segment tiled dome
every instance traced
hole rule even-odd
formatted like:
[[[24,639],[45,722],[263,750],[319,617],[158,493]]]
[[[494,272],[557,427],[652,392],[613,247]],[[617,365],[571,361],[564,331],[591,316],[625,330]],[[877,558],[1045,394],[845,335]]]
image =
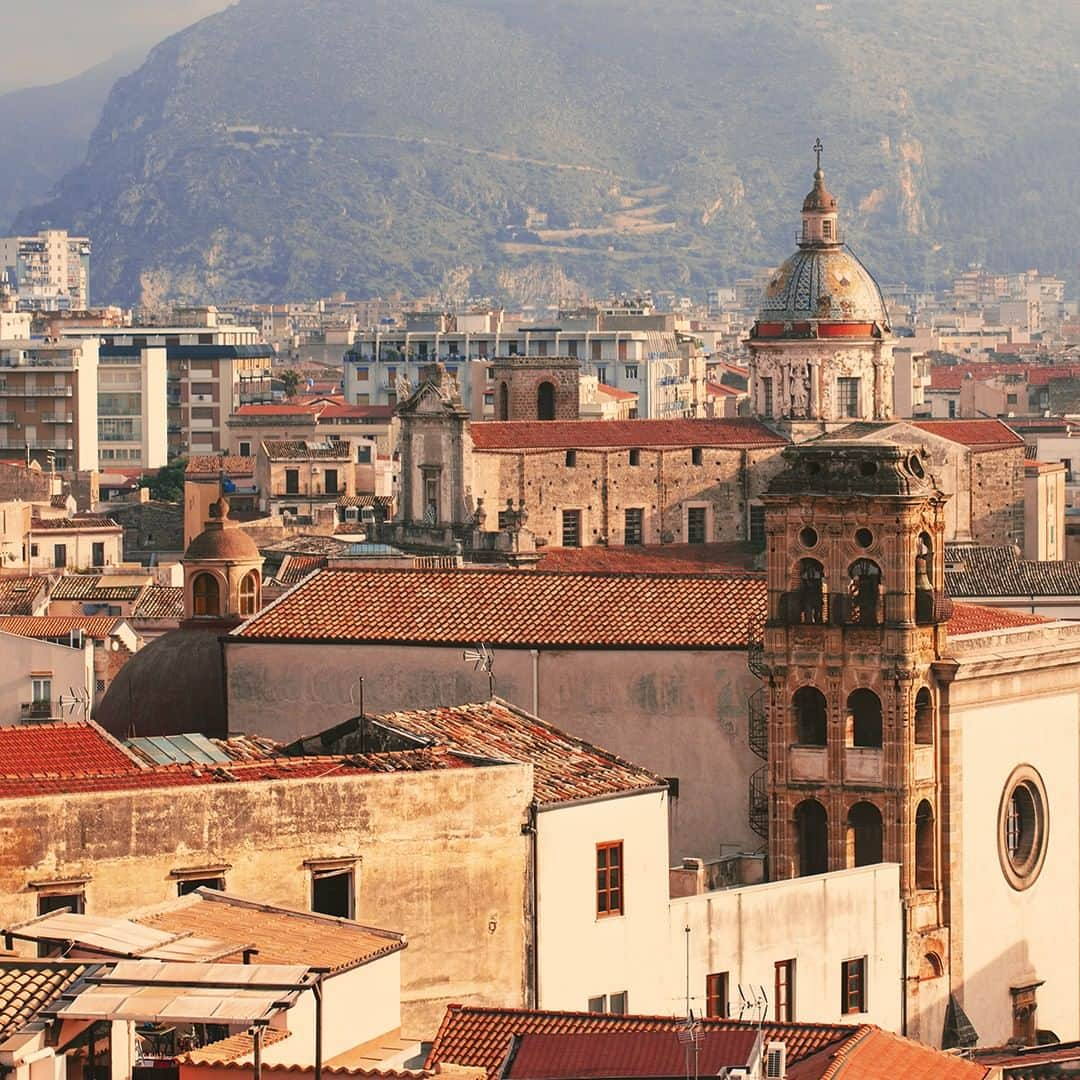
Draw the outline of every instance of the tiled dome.
[[[810,320],[869,322],[888,328],[888,317],[880,288],[866,267],[847,248],[838,245],[826,247],[808,247],[796,252],[780,267],[766,289],[760,312],[762,322],[800,322]]]

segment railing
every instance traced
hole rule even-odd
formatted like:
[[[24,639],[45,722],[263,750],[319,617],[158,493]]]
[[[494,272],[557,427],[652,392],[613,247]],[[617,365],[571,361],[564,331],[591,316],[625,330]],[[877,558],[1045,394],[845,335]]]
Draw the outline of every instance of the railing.
[[[69,424],[73,423],[73,417],[65,415],[43,415],[40,419],[40,423],[51,424]]]
[[[760,687],[750,695],[748,702],[748,742],[751,750],[759,757],[767,761],[768,753],[768,738],[766,708],[766,687]]]
[[[39,387],[35,386],[29,387],[24,385],[17,387],[0,386],[0,396],[51,397],[71,397],[73,392],[71,387]]]
[[[749,782],[749,823],[753,831],[765,840],[768,835],[768,825],[769,813],[767,776],[768,766],[763,765],[751,775]]]
[[[51,720],[60,718],[53,713],[58,713],[58,707],[55,711],[52,701],[35,701],[20,704],[20,717],[25,720]]]
[[[0,442],[0,450],[13,450],[24,451],[28,447],[32,450],[73,450],[73,440],[24,439],[16,442]]]

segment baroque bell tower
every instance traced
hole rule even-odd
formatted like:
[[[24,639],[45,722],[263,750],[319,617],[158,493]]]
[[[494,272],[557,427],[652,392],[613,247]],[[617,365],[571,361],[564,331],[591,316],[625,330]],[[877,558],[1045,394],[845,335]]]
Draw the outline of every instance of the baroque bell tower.
[[[906,978],[908,1033],[929,1042],[940,1036],[949,961],[946,861],[942,856],[943,777],[935,663],[942,655],[951,605],[944,593],[944,496],[930,477],[930,461],[923,450],[875,442],[832,440],[789,447],[784,451],[785,465],[764,496],[767,544],[768,608],[763,657],[766,672],[770,878],[775,880],[890,862],[899,863],[907,945]]]

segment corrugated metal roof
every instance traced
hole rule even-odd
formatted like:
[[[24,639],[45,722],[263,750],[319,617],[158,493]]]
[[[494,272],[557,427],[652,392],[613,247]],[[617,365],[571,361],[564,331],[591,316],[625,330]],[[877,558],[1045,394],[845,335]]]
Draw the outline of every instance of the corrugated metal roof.
[[[204,735],[197,733],[169,736],[137,737],[127,740],[124,744],[147,759],[150,763],[163,765],[177,763],[222,763],[231,761],[232,757]]]

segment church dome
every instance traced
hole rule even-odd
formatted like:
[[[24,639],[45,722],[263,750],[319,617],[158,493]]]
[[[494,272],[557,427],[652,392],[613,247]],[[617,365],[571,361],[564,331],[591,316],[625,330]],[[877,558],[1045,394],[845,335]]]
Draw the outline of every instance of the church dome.
[[[798,251],[782,264],[766,288],[760,311],[760,322],[770,323],[821,320],[840,322],[874,323],[888,329],[888,318],[883,297],[875,279],[854,254],[841,245],[822,247],[807,247]]]

